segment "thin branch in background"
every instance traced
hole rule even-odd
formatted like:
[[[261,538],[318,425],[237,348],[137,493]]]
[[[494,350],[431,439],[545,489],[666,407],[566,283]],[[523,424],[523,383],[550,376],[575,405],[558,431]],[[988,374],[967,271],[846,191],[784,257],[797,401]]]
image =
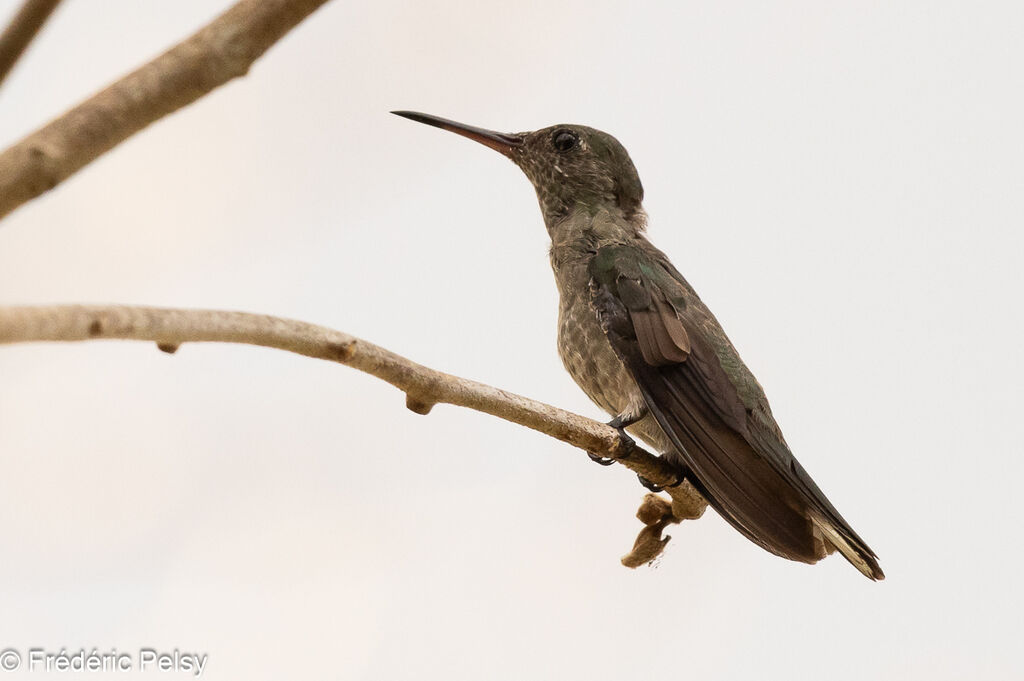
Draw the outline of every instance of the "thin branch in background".
[[[11,20],[8,26],[0,36],[0,85],[2,83],[35,36],[60,2],[60,0],[26,0]]]
[[[612,459],[654,483],[664,486],[677,482],[675,468],[640,447],[627,449],[613,427],[532,399],[426,367],[378,346],[336,330],[313,324],[264,315],[229,311],[170,309],[150,307],[63,305],[30,307],[0,307],[0,344],[43,341],[77,341],[103,339],[127,339],[155,342],[161,351],[174,353],[181,344],[193,342],[231,342],[269,347],[344,364],[386,381],[406,393],[406,406],[416,413],[427,414],[435,404],[444,403],[470,408],[532,429],[592,453]],[[688,483],[665,488],[673,503],[646,501],[638,515],[646,526],[632,552],[621,560],[630,568],[648,562],[658,555],[667,539],[661,539],[661,532],[668,524],[701,516],[707,504]]]
[[[245,75],[254,61],[290,30],[328,0],[242,0],[192,36],[80,104],[0,154],[0,218],[53,187],[104,153],[153,122],[189,104],[232,79]]]

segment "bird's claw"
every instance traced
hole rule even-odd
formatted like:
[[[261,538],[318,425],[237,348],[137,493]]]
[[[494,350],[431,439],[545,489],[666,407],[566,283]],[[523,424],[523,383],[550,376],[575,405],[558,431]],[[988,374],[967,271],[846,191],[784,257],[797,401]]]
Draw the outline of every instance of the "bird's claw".
[[[634,439],[626,433],[625,428],[621,419],[617,417],[606,424],[618,430],[620,441],[620,445],[619,449],[622,453],[618,456],[614,458],[602,457],[591,452],[587,452],[590,459],[596,463],[603,466],[608,466],[619,460],[628,458],[632,452],[636,447],[636,443]]]
[[[622,418],[616,417],[606,424],[617,430],[620,438],[620,449],[623,453],[617,458],[622,459],[628,458],[636,447],[636,442],[625,430],[626,425],[631,425],[632,421],[628,423],[624,422]]]
[[[653,493],[658,493],[663,491],[663,487],[654,483],[650,480],[646,478],[639,474],[637,474],[638,479],[642,486],[648,490]]]
[[[637,476],[639,481],[643,487],[654,493],[658,493],[667,488],[673,488],[682,484],[686,479],[686,473],[675,472],[675,479],[671,484],[665,485],[658,485],[655,483],[639,474]]]

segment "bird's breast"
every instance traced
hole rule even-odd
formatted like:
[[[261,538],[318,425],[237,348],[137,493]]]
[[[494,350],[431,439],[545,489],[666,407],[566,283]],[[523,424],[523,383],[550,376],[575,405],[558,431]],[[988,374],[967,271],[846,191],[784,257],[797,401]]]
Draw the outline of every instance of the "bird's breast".
[[[590,303],[588,288],[582,288],[582,295],[563,294],[559,313],[558,350],[566,370],[593,402],[612,417],[627,413],[635,413],[643,408],[643,398],[635,381],[614,351]],[[627,430],[660,452],[671,451],[669,440],[652,416],[648,415]]]
[[[595,403],[611,415],[617,415],[627,406],[629,399],[637,390],[634,382],[612,348],[588,300],[580,296],[563,297],[559,315],[558,346],[560,356],[565,367],[574,380]]]

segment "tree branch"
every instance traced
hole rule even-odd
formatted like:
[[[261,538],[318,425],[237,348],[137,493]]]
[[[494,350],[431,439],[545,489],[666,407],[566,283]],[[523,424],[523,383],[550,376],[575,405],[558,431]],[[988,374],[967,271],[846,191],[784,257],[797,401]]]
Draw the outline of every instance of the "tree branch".
[[[4,81],[7,75],[59,3],[61,0],[25,0],[19,11],[14,16],[5,30],[0,36],[0,85]]]
[[[610,458],[662,487],[676,482],[674,469],[661,459],[639,447],[626,451],[617,431],[607,425],[525,397],[420,365],[381,347],[342,332],[304,322],[264,315],[229,311],[170,309],[147,307],[66,305],[30,307],[0,307],[0,344],[40,341],[76,341],[100,339],[124,339],[152,341],[164,352],[173,352],[185,342],[229,342],[271,347],[311,357],[341,363],[384,380],[406,393],[407,408],[424,415],[437,403],[445,403],[477,410],[541,432],[586,451]],[[647,526],[633,553],[623,559],[623,563],[633,567],[654,558],[664,543],[659,532],[670,522],[700,517],[707,505],[688,483],[665,489],[672,499],[671,509],[639,515]]]
[[[197,33],[80,104],[0,154],[0,218],[53,187],[107,151],[156,120],[185,106],[234,78],[245,75],[253,62],[279,39],[328,0],[241,0]]]

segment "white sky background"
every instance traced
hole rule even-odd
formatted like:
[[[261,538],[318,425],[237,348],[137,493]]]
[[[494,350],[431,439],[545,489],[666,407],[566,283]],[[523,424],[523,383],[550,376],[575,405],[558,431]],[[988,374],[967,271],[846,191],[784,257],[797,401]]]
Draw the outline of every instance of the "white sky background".
[[[627,570],[618,563],[641,527],[633,515],[644,490],[624,468],[600,468],[558,441],[474,412],[440,406],[426,419],[405,410],[402,393],[359,372],[275,351],[237,346],[186,345],[172,358],[148,344],[111,342],[0,347],[1,646],[137,651],[140,646],[208,652],[207,678],[486,679],[1008,679],[1021,673],[1021,546],[1021,218],[1024,213],[1023,7],[1018,3],[660,3],[372,3],[372,8],[335,0],[274,47],[246,77],[153,126],[0,224],[0,304],[109,302],[251,310],[303,319],[348,331],[427,364],[603,419],[563,371],[555,351],[556,295],[546,258],[546,237],[531,186],[511,162],[477,144],[387,114],[390,109],[415,109],[509,132],[574,121],[610,131],[629,149],[645,185],[651,235],[708,302],[763,385],[795,454],[879,556],[889,579],[873,585],[837,556],[813,567],[777,559],[752,545],[713,514],[672,529],[672,544],[656,569]],[[207,22],[222,3],[68,0],[0,92],[0,143],[7,145]]]

